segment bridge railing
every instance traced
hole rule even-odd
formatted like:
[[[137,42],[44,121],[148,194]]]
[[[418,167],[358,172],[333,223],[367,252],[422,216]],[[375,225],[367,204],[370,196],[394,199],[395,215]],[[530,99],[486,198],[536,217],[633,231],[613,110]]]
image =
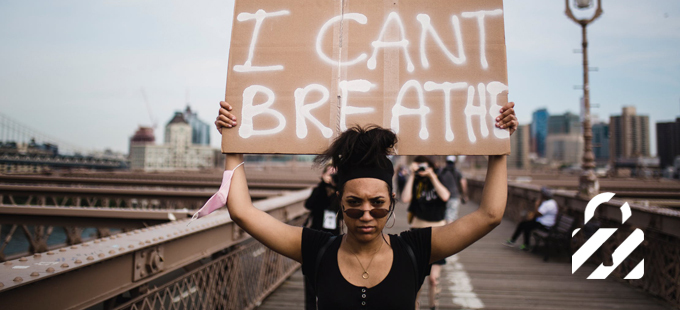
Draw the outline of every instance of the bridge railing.
[[[637,227],[643,231],[645,241],[626,259],[617,267],[610,277],[642,289],[650,294],[664,299],[674,305],[680,307],[680,211],[671,209],[638,205],[629,203],[632,213],[629,219],[622,225],[620,207],[626,202],[615,198],[599,206],[596,211],[594,219],[599,222],[598,227],[618,228],[617,232],[589,259],[590,263],[612,265],[612,254]],[[540,186],[531,184],[509,183],[507,205],[504,217],[518,223],[530,211],[534,210],[535,200],[540,198]],[[561,212],[572,216],[578,221],[578,227],[583,228],[584,211],[588,202],[576,196],[576,191],[557,190],[554,196]],[[470,199],[477,202],[481,200],[484,181],[480,179],[468,179]],[[636,280],[625,280],[624,278],[643,258],[645,262],[645,272],[643,278]],[[570,255],[587,240],[588,229],[582,229],[572,239],[571,249],[567,249]]]
[[[219,211],[188,226],[188,220],[181,220],[127,232],[6,262],[0,265],[0,298],[3,309],[82,309],[98,305],[105,309],[251,309],[298,267],[297,263],[272,252],[253,240],[232,222],[227,211]],[[282,221],[294,224],[302,224],[306,213],[303,203],[312,190],[306,189],[282,196],[256,201],[255,206]]]

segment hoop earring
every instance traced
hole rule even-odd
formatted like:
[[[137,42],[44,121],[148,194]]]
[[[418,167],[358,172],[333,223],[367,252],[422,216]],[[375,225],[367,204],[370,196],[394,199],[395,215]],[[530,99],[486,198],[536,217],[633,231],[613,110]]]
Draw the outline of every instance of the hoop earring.
[[[391,214],[393,220],[393,224],[390,226],[386,228],[393,228],[396,223],[396,215],[393,211]]]

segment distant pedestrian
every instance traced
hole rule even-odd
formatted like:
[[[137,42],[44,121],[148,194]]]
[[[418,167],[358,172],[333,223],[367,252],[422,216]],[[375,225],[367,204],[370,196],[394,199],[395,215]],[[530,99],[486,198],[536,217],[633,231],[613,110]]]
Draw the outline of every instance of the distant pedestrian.
[[[553,192],[548,188],[544,186],[541,190],[541,199],[536,201],[535,207],[534,211],[528,213],[524,221],[520,222],[517,226],[516,229],[511,238],[504,243],[509,246],[513,246],[520,234],[523,234],[524,238],[524,242],[519,248],[526,251],[530,249],[530,239],[532,231],[536,229],[547,231],[555,224],[556,216],[558,212],[558,206],[556,202],[553,198]]]
[[[397,188],[398,186],[397,194],[397,198],[401,198],[401,194],[403,190],[407,180],[408,176],[408,170],[405,166],[401,165],[400,165],[397,171]]]
[[[336,185],[334,178],[336,169],[330,164],[324,167],[320,181],[312,191],[310,197],[306,200],[304,205],[306,209],[310,211],[310,215],[308,219],[311,228],[316,230],[323,231],[336,235],[340,234],[340,226],[341,220],[339,214],[339,208]]]
[[[441,182],[446,186],[450,193],[450,196],[446,204],[446,208],[445,219],[447,223],[451,223],[457,219],[460,205],[467,203],[467,182],[460,171],[456,169],[456,156],[446,156],[446,166],[442,168],[438,175]]]

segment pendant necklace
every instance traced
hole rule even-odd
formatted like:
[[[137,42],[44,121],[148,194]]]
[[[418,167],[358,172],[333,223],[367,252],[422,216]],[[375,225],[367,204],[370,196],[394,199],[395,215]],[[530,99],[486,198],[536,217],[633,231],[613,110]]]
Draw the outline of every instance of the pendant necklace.
[[[380,246],[376,252],[373,255],[366,268],[364,268],[360,260],[354,251],[350,249],[350,250],[355,257],[359,263],[364,272],[363,271],[362,278],[364,279],[368,279],[370,276],[367,270],[368,269],[369,269],[372,262],[376,255],[380,250],[382,247],[383,242],[381,242]]]

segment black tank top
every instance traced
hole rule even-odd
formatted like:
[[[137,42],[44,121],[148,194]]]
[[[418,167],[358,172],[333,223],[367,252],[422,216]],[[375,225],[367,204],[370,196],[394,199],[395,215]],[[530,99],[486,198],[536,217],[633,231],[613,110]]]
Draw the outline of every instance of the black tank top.
[[[416,229],[403,232],[399,235],[389,235],[393,253],[393,260],[391,268],[385,279],[377,285],[371,288],[354,286],[343,277],[338,267],[337,254],[343,237],[337,237],[324,253],[319,266],[318,277],[316,273],[315,261],[319,250],[333,235],[304,228],[302,236],[303,274],[310,279],[317,279],[318,310],[375,309],[395,310],[402,309],[414,310],[416,295],[425,278],[429,273],[430,267],[429,263],[431,247],[431,228]],[[412,247],[416,260],[417,274],[414,274],[413,262],[406,249],[407,244]]]

